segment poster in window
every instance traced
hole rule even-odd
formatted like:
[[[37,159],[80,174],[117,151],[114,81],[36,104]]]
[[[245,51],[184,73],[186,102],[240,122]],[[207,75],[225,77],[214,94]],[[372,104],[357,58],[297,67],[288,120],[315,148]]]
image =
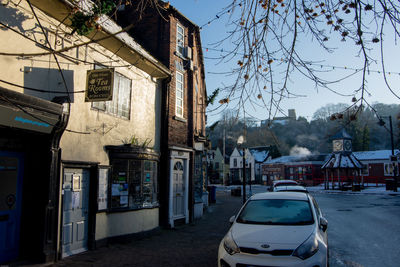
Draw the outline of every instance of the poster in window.
[[[99,179],[98,184],[98,211],[106,210],[108,206],[108,192],[109,174],[110,168],[108,167],[100,167],[99,170],[98,175]]]
[[[384,163],[384,176],[393,176],[394,174],[394,165],[391,163]]]
[[[121,192],[120,188],[120,184],[112,184],[111,190],[112,189],[111,195],[114,196],[120,196],[120,190]]]

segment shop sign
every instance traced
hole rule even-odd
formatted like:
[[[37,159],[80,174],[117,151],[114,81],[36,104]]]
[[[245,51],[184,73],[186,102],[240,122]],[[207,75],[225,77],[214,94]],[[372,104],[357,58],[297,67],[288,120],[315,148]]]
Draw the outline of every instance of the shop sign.
[[[86,87],[85,98],[85,102],[108,101],[112,100],[113,87],[114,81],[114,69],[98,69],[96,70],[91,70],[87,71]]]
[[[51,133],[54,126],[59,120],[58,116],[51,117],[46,115],[42,113],[37,112],[31,109],[25,108],[24,111],[17,109],[10,108],[2,106],[0,106],[0,125],[17,128],[30,130],[38,132],[47,133]]]

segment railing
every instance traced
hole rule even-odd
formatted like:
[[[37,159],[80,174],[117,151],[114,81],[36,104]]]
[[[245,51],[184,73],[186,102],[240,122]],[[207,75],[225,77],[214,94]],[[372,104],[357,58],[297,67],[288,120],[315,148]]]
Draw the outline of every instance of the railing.
[[[385,180],[393,177],[388,176],[365,176],[364,178],[360,177],[357,177],[355,181],[353,176],[340,176],[340,181],[341,183],[345,183],[352,180],[356,183],[364,183],[362,184],[367,185],[376,186],[383,185],[387,182]],[[315,185],[324,184],[325,180],[325,178],[318,177],[314,177],[312,180],[312,184]],[[328,183],[339,183],[339,179],[336,175],[336,177],[329,177],[328,181],[330,182]]]

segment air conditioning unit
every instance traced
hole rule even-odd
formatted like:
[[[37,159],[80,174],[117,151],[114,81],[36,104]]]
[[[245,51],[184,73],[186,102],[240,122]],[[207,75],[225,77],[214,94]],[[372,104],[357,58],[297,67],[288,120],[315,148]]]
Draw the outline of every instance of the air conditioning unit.
[[[194,71],[195,66],[194,65],[193,60],[189,60],[188,65],[189,69],[192,71]]]
[[[188,59],[192,59],[192,49],[189,47],[184,47],[183,54],[184,57]]]

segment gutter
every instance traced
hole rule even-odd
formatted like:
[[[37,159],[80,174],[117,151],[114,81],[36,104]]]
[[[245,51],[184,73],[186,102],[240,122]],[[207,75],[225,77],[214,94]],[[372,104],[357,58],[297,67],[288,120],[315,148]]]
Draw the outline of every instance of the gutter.
[[[164,78],[171,76],[170,70],[148,52],[140,45],[126,32],[119,32],[123,29],[118,25],[108,16],[102,15],[97,23],[103,28],[97,31],[93,31],[85,37],[111,51],[117,51],[115,54],[131,64],[137,67],[153,77],[165,79]],[[72,1],[64,0],[31,0],[31,3],[37,8],[66,25],[66,26],[70,26],[71,22],[66,16],[66,14],[70,14],[74,6],[75,6]],[[93,3],[88,0],[82,0],[80,6],[82,11],[88,11]]]

